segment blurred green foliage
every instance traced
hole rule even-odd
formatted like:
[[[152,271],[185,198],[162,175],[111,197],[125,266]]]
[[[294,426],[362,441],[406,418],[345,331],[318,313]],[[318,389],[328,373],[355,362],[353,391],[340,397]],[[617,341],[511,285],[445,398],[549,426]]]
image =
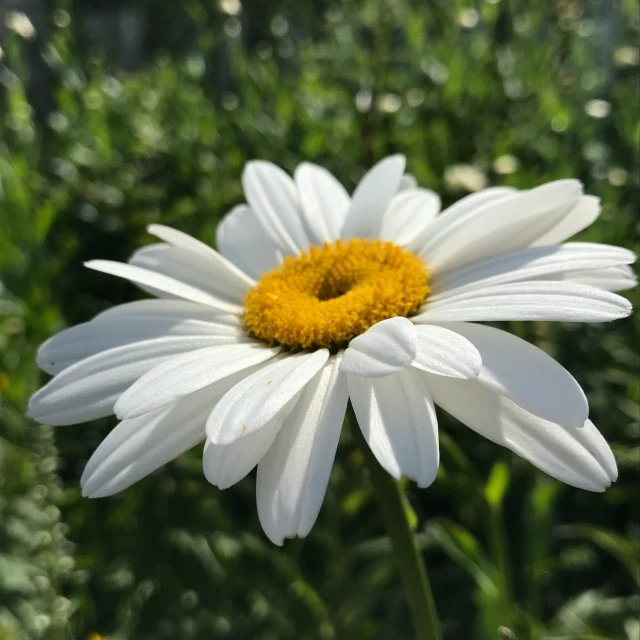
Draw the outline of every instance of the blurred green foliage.
[[[639,141],[639,15],[635,0],[469,1],[370,0],[337,4],[190,0],[180,3],[131,2],[145,22],[145,54],[120,71],[111,54],[98,48],[83,20],[83,5],[49,4],[30,38],[5,30],[0,63],[0,342],[0,639],[163,639],[410,638],[412,634],[405,601],[360,456],[345,432],[320,518],[308,539],[276,548],[260,533],[251,476],[224,493],[208,485],[201,474],[198,450],[184,456],[117,497],[94,502],[80,498],[78,482],[84,464],[113,421],[55,430],[29,422],[23,415],[28,397],[44,380],[33,362],[37,345],[56,331],[141,294],[122,281],[84,271],[80,265],[88,258],[126,259],[136,246],[149,241],[145,225],[161,220],[213,244],[217,221],[242,198],[240,174],[248,158],[267,158],[290,170],[304,158],[323,164],[352,187],[368,165],[391,151],[403,152],[420,183],[442,194],[445,205],[485,182],[524,188],[558,178],[577,177],[604,202],[601,218],[582,238],[633,247],[638,235]],[[406,485],[419,540],[426,555],[446,638],[639,639],[639,433],[638,317],[608,325],[512,325],[513,330],[546,349],[572,371],[589,395],[592,418],[615,448],[621,478],[604,496],[563,487],[442,415],[440,479],[427,491]]]

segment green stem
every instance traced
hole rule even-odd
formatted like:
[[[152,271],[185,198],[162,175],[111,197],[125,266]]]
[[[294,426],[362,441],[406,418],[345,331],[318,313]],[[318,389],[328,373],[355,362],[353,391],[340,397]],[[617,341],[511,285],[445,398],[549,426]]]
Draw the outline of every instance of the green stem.
[[[362,452],[372,481],[382,517],[391,540],[397,567],[402,577],[418,640],[442,640],[440,625],[434,600],[421,553],[417,547],[415,537],[408,522],[404,495],[398,483],[381,467],[364,438],[358,425],[352,408],[349,403],[348,415],[352,434]]]
[[[489,512],[488,525],[490,542],[493,556],[499,571],[501,586],[501,591],[504,603],[505,615],[505,626],[512,628],[514,621],[514,605],[510,555],[505,530],[501,505],[489,505]]]

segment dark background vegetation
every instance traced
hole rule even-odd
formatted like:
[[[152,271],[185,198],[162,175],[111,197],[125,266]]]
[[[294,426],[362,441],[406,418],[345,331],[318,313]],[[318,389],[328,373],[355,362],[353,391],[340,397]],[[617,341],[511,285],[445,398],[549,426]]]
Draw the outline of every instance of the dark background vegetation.
[[[161,221],[214,243],[216,223],[241,197],[240,174],[248,158],[267,158],[290,170],[304,158],[326,165],[351,189],[367,165],[391,152],[403,152],[421,184],[440,192],[446,205],[485,182],[526,188],[550,180],[576,176],[604,202],[601,218],[580,238],[638,248],[640,14],[636,0],[553,0],[537,3],[521,0],[351,0],[347,2],[254,0],[16,2],[0,3],[0,452],[0,640],[13,639],[367,639],[412,638],[408,610],[360,455],[345,432],[320,518],[309,538],[276,548],[261,533],[255,507],[253,476],[223,493],[207,484],[201,472],[199,450],[184,456],[118,496],[98,501],[82,499],[78,484],[84,464],[115,421],[109,420],[53,430],[23,417],[28,397],[45,379],[33,363],[37,345],[56,331],[141,294],[125,282],[83,270],[82,261],[92,258],[123,259],[149,239],[144,226]],[[550,352],[578,378],[590,397],[591,417],[615,448],[621,478],[604,496],[561,486],[443,415],[441,470],[438,481],[427,491],[407,485],[415,526],[426,557],[447,639],[637,639],[640,575],[638,317],[606,325],[514,325],[510,328]],[[15,10],[27,12],[36,32],[16,24]]]

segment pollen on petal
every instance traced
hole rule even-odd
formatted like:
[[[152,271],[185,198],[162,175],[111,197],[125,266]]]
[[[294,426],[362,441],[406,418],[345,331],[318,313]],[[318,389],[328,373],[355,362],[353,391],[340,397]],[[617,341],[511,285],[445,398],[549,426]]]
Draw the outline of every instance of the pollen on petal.
[[[311,248],[297,257],[289,257],[275,269],[265,274],[246,295],[244,302],[244,322],[255,337],[270,344],[278,344],[294,349],[326,347],[335,350],[346,346],[350,340],[380,321],[397,316],[409,316],[418,311],[429,292],[428,282],[429,274],[426,266],[420,258],[395,244],[379,240],[350,239]]]

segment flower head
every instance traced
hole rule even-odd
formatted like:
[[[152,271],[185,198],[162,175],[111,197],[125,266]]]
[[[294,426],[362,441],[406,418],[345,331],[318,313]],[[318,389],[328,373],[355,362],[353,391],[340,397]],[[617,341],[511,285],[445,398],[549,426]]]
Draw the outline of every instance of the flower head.
[[[54,426],[77,423],[115,413],[122,420],[91,457],[81,481],[85,496],[100,497],[117,493],[204,439],[203,470],[210,483],[227,489],[257,466],[257,511],[266,534],[275,542],[309,533],[322,504],[349,399],[365,438],[381,465],[394,477],[407,476],[424,488],[435,480],[439,462],[436,404],[483,436],[514,451],[553,477],[586,490],[603,491],[618,475],[611,450],[588,417],[587,399],[572,375],[541,350],[506,332],[479,322],[506,320],[609,321],[630,314],[629,301],[612,292],[634,286],[631,251],[590,242],[559,244],[593,222],[599,214],[599,200],[582,194],[580,182],[565,179],[524,192],[497,187],[476,192],[440,213],[440,199],[404,174],[405,158],[393,155],[370,169],[351,196],[327,170],[304,162],[292,177],[268,162],[249,162],[242,177],[248,203],[234,208],[220,223],[217,238],[219,252],[176,230],[152,224],[148,231],[163,241],[135,252],[128,265],[95,259],[87,267],[129,280],[157,297],[114,307],[86,323],[63,331],[42,345],[37,362],[55,377],[31,399],[29,415]]]

